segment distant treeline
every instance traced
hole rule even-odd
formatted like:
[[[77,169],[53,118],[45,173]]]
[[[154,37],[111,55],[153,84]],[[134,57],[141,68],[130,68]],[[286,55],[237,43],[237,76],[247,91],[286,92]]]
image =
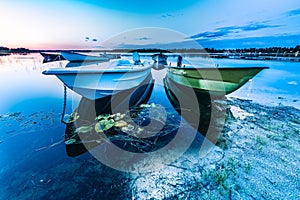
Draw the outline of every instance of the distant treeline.
[[[299,52],[300,55],[300,46],[298,45],[294,47],[280,47],[260,48],[247,48],[227,49],[206,48],[202,49],[187,49],[183,48],[179,49],[137,49],[134,50],[130,49],[118,49],[110,50],[110,52],[132,52],[137,51],[141,53],[150,53],[154,52],[171,53],[263,53],[261,54],[272,53],[282,54],[286,53],[290,54],[291,53],[295,53]]]
[[[279,47],[261,48],[248,48],[238,49],[240,48],[234,49],[222,49],[208,48],[206,49],[208,53],[245,53],[260,53],[258,52],[265,53],[280,53],[278,54],[287,53],[293,53],[300,52],[300,46],[298,45],[294,46],[296,47]]]
[[[159,49],[155,48],[135,49],[124,49],[102,50],[73,50],[71,51],[84,52],[94,51],[105,52],[112,52],[127,53],[137,51],[141,53],[151,53],[155,52],[155,53],[159,52],[166,53],[260,53],[264,54],[268,53],[277,54],[294,54],[298,52],[300,56],[300,45],[296,45],[295,47],[280,47],[258,48],[248,48],[226,49],[209,48],[199,49],[192,49],[194,48],[188,49],[184,48],[176,49]],[[16,48],[0,47],[0,52],[15,53],[32,53],[36,52],[49,51],[49,50],[30,50],[26,48]],[[57,52],[61,50],[59,50],[51,50],[53,52]]]
[[[136,49],[132,50],[132,49],[127,51],[127,52],[131,52],[131,53],[136,51],[142,53],[152,53],[157,52],[166,53],[170,53],[173,51],[163,49],[159,49],[153,48],[154,49],[147,48],[149,49]]]
[[[26,48],[12,48],[4,47],[0,47],[0,51],[2,52],[13,53],[29,53],[32,51]]]

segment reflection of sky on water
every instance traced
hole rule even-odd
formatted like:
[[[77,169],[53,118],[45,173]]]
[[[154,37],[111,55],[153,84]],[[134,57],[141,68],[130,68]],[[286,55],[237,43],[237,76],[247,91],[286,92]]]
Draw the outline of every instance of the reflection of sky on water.
[[[43,76],[40,72],[49,67],[60,67],[58,62],[42,65],[42,57],[36,53],[29,55],[16,55],[5,57],[0,57],[0,92],[1,96],[0,113],[0,162],[1,166],[0,173],[0,199],[10,194],[19,195],[26,190],[27,197],[32,197],[36,194],[43,193],[47,195],[47,191],[56,188],[64,189],[77,184],[78,188],[85,188],[87,180],[92,188],[80,191],[93,193],[93,187],[99,189],[99,185],[103,184],[102,177],[106,177],[108,182],[112,180],[109,176],[112,170],[106,170],[87,153],[74,159],[66,156],[64,140],[65,125],[60,123],[63,101],[63,85],[55,76]],[[273,62],[217,59],[213,61],[221,66],[269,66],[271,69],[264,70],[255,77],[252,83],[248,83],[230,96],[253,99],[262,103],[272,102],[277,105],[281,104],[299,106],[299,101],[293,102],[299,98],[300,71],[298,67],[299,63],[285,62]],[[165,95],[160,95],[165,93],[162,80],[167,70],[153,71],[153,75],[156,84],[149,102],[159,103],[167,107],[172,107]],[[161,176],[168,177],[186,176],[185,172],[179,173],[179,171],[169,167]],[[75,107],[73,99],[78,97],[68,90],[67,113],[71,113]],[[139,191],[148,183],[140,179],[130,187],[135,187]],[[102,178],[89,177],[85,169],[90,169]],[[49,180],[53,181],[48,185],[40,185],[39,180]],[[78,194],[72,187],[69,194]],[[195,57],[192,62],[198,62]],[[282,97],[287,99],[277,99]],[[120,189],[121,193],[125,191]]]
[[[250,99],[263,104],[270,104],[275,105],[282,104],[288,106],[292,106],[300,108],[300,72],[299,63],[295,62],[264,61],[233,60],[225,59],[221,59],[219,60],[215,60],[215,62],[220,64],[220,66],[267,66],[271,69],[266,69],[261,72],[249,82],[241,88],[235,92],[228,96],[232,97],[245,98]]]
[[[0,92],[1,96],[0,113],[4,113],[8,112],[21,111],[17,109],[25,109],[23,102],[29,101],[40,98],[57,98],[61,99],[63,96],[63,85],[56,77],[52,76],[45,76],[40,73],[48,67],[60,67],[60,64],[57,62],[46,65],[42,65],[42,57],[38,54],[30,54],[28,55],[14,55],[10,56],[0,57]],[[39,104],[43,104],[42,100]],[[38,102],[35,106],[39,106]]]

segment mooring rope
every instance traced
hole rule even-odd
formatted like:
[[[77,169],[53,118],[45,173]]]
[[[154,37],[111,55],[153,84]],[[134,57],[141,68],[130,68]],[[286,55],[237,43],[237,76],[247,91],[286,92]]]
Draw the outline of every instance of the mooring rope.
[[[64,118],[66,109],[66,105],[67,93],[67,88],[65,84],[64,86],[64,99],[63,106],[63,110],[61,118],[61,122],[65,124],[66,124],[68,123],[64,121]]]

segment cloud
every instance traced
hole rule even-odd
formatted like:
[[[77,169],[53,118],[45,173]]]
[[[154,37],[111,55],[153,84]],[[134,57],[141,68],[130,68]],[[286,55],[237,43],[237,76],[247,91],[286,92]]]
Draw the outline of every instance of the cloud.
[[[221,27],[215,30],[216,31],[198,33],[198,34],[190,36],[189,38],[196,39],[200,39],[200,38],[204,39],[207,38],[212,39],[227,36],[231,34],[237,34],[243,32],[254,31],[269,28],[274,28],[283,26],[281,25],[269,25],[265,22],[260,22],[262,23],[251,23],[247,25],[243,26],[231,26]]]
[[[163,18],[174,17],[172,14],[165,14],[160,16]]]
[[[173,18],[183,16],[183,13],[175,14],[170,14],[169,13],[161,15],[161,17],[166,19],[167,18]]]
[[[294,9],[296,10],[292,10],[286,13],[288,17],[289,16],[293,16],[298,15],[300,14],[300,9]]]
[[[205,32],[194,35],[189,38],[195,39],[200,38],[217,38],[222,36],[226,36],[229,32],[230,31],[223,31],[217,30],[219,31],[209,32]]]
[[[202,38],[203,39],[207,38],[212,39],[221,37],[229,35],[231,33],[233,33],[240,29],[240,27],[234,26],[229,26],[227,27],[223,27],[219,28],[214,31],[208,32],[199,33],[195,35],[189,37],[189,38],[196,39]],[[187,37],[186,39],[188,39]]]
[[[199,39],[196,40],[201,46],[209,48],[215,48],[219,49],[230,48],[251,48],[253,47],[258,48],[275,47],[273,46],[284,47],[294,47],[299,44],[300,44],[300,35],[298,34],[296,35],[287,35],[281,36],[283,35],[269,36],[258,37],[238,38],[227,39],[217,40],[203,40]],[[181,45],[184,46],[184,43]]]
[[[153,38],[145,37],[140,37],[142,38],[138,38],[135,40],[141,40],[139,41],[146,40],[151,40]]]
[[[93,48],[101,48],[101,49],[106,47],[99,45],[95,45],[97,46],[93,46]]]
[[[206,39],[186,40],[178,42],[164,43],[165,44],[160,43],[144,44],[124,44],[124,43],[113,46],[116,48],[135,49],[150,48],[171,49],[178,48],[176,49],[184,48],[188,49],[189,48],[208,48],[225,49],[229,48],[233,49],[238,48],[262,48],[278,46],[279,47],[294,47],[300,44],[300,34],[294,35],[277,35],[273,36],[253,37],[223,39],[219,40]]]
[[[263,29],[268,28],[274,28],[283,26],[281,25],[273,25],[261,24],[258,23],[254,24],[250,24],[246,26],[242,26],[239,28],[243,31],[251,31]]]

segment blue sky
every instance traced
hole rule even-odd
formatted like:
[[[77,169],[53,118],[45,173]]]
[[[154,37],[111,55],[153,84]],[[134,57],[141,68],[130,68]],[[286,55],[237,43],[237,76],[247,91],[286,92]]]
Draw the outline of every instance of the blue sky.
[[[11,0],[7,1],[0,1],[0,28],[0,46],[17,47],[24,47],[34,49],[89,49],[100,45],[108,48],[141,46],[152,47],[194,47],[196,41],[204,47],[225,48],[236,48],[282,46],[294,46],[300,44],[300,0],[254,0],[250,1],[230,0],[153,0],[149,1],[131,0],[124,1],[108,0],[55,0],[49,1],[29,0],[25,1],[19,0]]]

